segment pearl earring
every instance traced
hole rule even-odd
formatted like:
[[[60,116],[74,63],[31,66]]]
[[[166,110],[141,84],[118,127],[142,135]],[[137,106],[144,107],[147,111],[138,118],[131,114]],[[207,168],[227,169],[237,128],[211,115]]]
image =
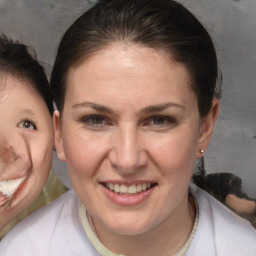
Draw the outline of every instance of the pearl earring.
[[[200,153],[203,154],[204,152],[203,148],[202,150],[201,148]]]

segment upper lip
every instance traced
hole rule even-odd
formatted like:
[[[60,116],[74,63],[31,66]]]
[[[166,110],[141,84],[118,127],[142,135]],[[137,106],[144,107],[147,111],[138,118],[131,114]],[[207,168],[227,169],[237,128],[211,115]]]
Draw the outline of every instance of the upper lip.
[[[112,183],[114,186],[114,184],[125,185],[129,186],[133,185],[144,184],[148,184],[148,183],[152,184],[156,184],[157,182],[150,180],[141,180],[129,182],[125,181],[113,180],[106,180],[99,182],[102,183]]]

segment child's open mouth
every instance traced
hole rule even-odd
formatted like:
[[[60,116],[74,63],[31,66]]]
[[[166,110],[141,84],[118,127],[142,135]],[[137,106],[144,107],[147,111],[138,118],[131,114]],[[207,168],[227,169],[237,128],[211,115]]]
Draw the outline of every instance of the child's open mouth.
[[[12,197],[19,188],[23,182],[27,177],[21,177],[23,178],[13,179],[12,179],[0,181],[0,192],[1,192],[3,196]]]

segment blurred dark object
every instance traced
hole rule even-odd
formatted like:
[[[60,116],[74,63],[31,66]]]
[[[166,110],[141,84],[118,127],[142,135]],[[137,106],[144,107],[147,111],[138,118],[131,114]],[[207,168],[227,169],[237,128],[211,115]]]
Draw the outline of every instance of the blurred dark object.
[[[242,179],[234,174],[227,172],[212,173],[207,175],[204,166],[204,159],[202,158],[200,163],[198,167],[198,171],[192,177],[193,181],[196,185],[210,194],[222,203],[242,217],[250,221],[256,229],[256,199],[250,197],[243,191],[242,186]]]

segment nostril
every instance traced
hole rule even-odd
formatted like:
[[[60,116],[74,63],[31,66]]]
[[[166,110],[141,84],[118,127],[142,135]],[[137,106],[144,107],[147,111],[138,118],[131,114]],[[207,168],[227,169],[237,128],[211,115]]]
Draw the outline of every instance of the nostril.
[[[147,152],[136,152],[136,154],[121,154],[120,152],[114,151],[115,152],[111,151],[109,155],[110,163],[113,169],[125,173],[130,173],[135,172],[142,169],[140,168],[144,166],[148,163],[147,162],[148,157],[146,153]]]

